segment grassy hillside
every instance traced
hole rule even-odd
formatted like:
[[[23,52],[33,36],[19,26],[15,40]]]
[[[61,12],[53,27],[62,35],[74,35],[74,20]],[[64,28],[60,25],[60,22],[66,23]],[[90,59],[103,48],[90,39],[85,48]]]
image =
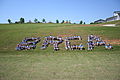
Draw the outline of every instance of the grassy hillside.
[[[113,50],[105,50],[104,47],[95,47],[95,50],[91,51],[86,51],[88,50],[82,51],[77,51],[79,50],[71,51],[66,51],[64,47],[64,43],[60,44],[60,51],[55,52],[52,45],[45,50],[40,50],[41,44],[43,43],[41,40],[41,42],[37,44],[37,48],[35,50],[23,51],[17,51],[15,50],[16,44],[17,44],[22,41],[25,37],[42,37],[42,41],[43,40],[45,36],[50,36],[48,35],[67,37],[65,36],[79,35],[83,37],[83,39],[80,43],[82,42],[85,46],[87,50],[87,36],[90,34],[94,34],[100,36],[104,40],[114,40],[112,41],[120,40],[120,27],[111,27],[93,26],[89,26],[73,24],[0,24],[0,80],[119,80],[120,78],[120,45],[118,44],[112,44],[114,48]],[[73,43],[75,43],[74,40]]]

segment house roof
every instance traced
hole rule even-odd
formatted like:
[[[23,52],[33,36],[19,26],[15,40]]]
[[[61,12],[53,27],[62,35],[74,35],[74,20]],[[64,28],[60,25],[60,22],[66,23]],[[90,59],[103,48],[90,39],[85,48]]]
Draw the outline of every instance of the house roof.
[[[114,11],[114,13],[120,13],[120,11]]]
[[[98,19],[100,20],[95,20],[98,21],[106,21],[102,19]]]
[[[102,23],[106,21],[102,19],[101,19],[94,21],[94,23]]]
[[[106,18],[106,20],[111,19],[113,19],[117,17],[118,16],[114,16],[112,17]]]

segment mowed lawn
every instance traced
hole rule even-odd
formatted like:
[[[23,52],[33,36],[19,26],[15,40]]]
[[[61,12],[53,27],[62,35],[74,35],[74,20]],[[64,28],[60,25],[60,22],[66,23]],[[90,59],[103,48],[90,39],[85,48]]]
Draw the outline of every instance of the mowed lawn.
[[[90,34],[98,35],[99,36],[104,40],[111,40],[115,41],[120,40],[120,26],[114,27],[110,27],[94,26],[96,25],[91,26],[74,24],[0,24],[0,80],[120,80],[120,45],[116,43],[111,45],[113,45],[114,49],[112,50],[105,50],[104,46],[96,47],[95,46],[95,50],[91,51],[87,51],[87,36]],[[82,36],[83,40],[78,42],[73,41],[73,44],[77,43],[77,44],[82,42],[85,46],[86,50],[82,51],[77,50],[73,51],[66,51],[64,47],[64,41],[63,43],[59,45],[60,49],[59,51],[53,51],[53,46],[51,45],[45,50],[41,50],[40,48],[42,43],[45,36],[49,36],[49,35],[66,37],[69,36],[75,36],[79,35]],[[15,48],[18,43],[22,41],[25,37],[40,37],[43,39],[37,44],[37,48],[33,50],[25,51],[16,51]]]

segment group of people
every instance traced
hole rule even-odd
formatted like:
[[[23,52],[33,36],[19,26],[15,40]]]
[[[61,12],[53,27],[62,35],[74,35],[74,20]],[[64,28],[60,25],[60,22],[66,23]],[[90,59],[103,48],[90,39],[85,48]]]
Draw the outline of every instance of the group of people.
[[[64,41],[64,42],[65,42],[65,49],[68,50],[76,50],[74,49],[81,50],[85,50],[84,44],[83,46],[82,43],[79,45],[71,45],[70,39],[71,40],[82,40],[82,37],[80,36],[64,37],[66,38],[63,40],[63,38],[61,37],[55,37],[50,35],[50,36],[45,37],[45,40],[44,38],[43,43],[41,49],[43,49],[43,50],[47,48],[49,44],[50,45],[53,45],[55,51],[58,51],[59,49],[58,45]],[[40,43],[41,38],[40,37],[34,38],[36,37],[32,37],[30,38],[26,38],[21,42],[18,44],[17,45],[16,50],[26,50],[35,49],[36,47],[36,45],[39,41]],[[112,49],[113,47],[109,44],[108,44],[99,37],[92,34],[88,36],[88,41],[87,46],[88,44],[88,50],[93,50],[95,46],[105,46],[105,49]]]
[[[58,45],[63,42],[63,41],[62,37],[56,37],[49,35],[51,36],[45,37],[46,38],[42,41],[44,42],[42,45],[41,49],[46,49],[47,48],[49,44],[53,45],[55,51],[58,51],[59,49]]]
[[[88,50],[93,50],[94,48],[94,46],[105,46],[106,49],[112,49],[113,47],[109,44],[108,44],[99,37],[92,34],[88,36],[88,44],[87,42],[88,46]]]
[[[81,50],[85,50],[84,45],[82,45],[82,43],[79,45],[71,45],[70,41],[68,40],[82,40],[82,37],[80,36],[73,36],[71,37],[66,37],[65,42],[65,49],[68,50],[75,50],[76,49]]]
[[[74,36],[70,37],[66,37],[67,40],[82,40],[82,37],[80,36]]]
[[[82,43],[79,45],[73,45],[71,46],[71,50],[75,50],[76,49],[81,50],[85,50],[84,45],[82,45]]]
[[[36,38],[34,37],[30,37],[32,38],[26,38],[23,40],[21,40],[23,41],[18,44],[17,45],[16,50],[26,50],[35,49],[36,47],[36,45],[39,41],[40,43],[41,38],[40,40],[40,37]]]

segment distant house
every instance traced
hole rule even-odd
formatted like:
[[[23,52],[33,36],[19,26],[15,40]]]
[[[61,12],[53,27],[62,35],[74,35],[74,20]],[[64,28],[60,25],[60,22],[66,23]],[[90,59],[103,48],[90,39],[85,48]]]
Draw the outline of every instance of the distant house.
[[[65,22],[64,20],[64,24],[71,24],[71,23],[70,19],[69,22],[67,19]]]
[[[118,18],[115,20],[120,20],[120,11],[115,11],[114,13],[114,17],[115,16]]]
[[[113,17],[106,18],[106,22],[114,21],[117,20],[117,16],[113,16]]]
[[[107,21],[106,20],[100,19],[96,21],[94,21],[95,24],[99,23],[103,23]]]
[[[96,21],[94,21],[95,25],[97,23],[101,23],[113,21],[120,20],[120,11],[114,11],[113,14],[113,16],[108,18],[105,19],[107,20],[100,19]]]
[[[120,11],[114,11],[113,16],[113,17],[106,18],[106,22],[115,21],[116,20],[120,20]]]

